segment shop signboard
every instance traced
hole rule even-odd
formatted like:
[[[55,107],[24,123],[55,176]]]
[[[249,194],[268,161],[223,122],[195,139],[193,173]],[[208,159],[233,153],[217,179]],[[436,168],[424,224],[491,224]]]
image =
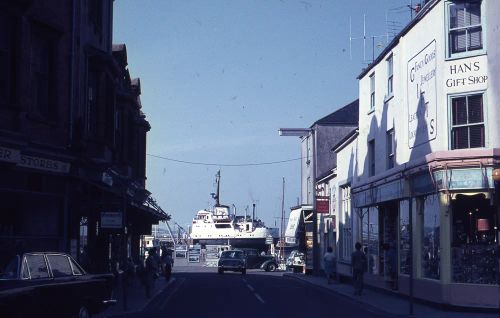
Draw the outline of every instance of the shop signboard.
[[[327,196],[317,196],[316,199],[316,209],[317,213],[329,213],[330,203],[329,197]]]
[[[101,228],[113,228],[115,229],[122,228],[122,212],[101,212]]]
[[[409,60],[407,65],[407,69],[408,131],[408,145],[410,149],[422,144],[426,143],[436,138],[437,126],[436,118],[437,112],[437,102],[436,61],[436,40],[434,40]]]

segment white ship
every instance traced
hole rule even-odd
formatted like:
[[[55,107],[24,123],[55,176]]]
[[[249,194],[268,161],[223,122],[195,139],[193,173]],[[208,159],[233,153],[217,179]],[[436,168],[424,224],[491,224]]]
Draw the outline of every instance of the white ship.
[[[191,244],[199,244],[203,247],[207,245],[230,245],[234,248],[255,248],[263,251],[267,250],[268,244],[272,238],[273,244],[277,239],[277,233],[276,229],[272,229],[265,226],[263,222],[255,219],[255,204],[252,217],[246,215],[236,216],[235,211],[231,215],[229,206],[221,205],[219,201],[220,177],[220,171],[216,174],[217,192],[211,196],[215,199],[215,205],[213,209],[207,209],[198,211],[191,225],[190,237],[193,243]]]

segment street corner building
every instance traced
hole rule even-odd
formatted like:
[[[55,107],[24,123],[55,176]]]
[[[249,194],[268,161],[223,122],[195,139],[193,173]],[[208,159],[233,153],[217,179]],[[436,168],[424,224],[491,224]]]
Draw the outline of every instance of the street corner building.
[[[500,2],[493,0],[454,1],[450,0],[429,0],[417,6],[415,17],[359,75],[359,99],[318,121],[308,129],[290,128],[279,130],[283,136],[300,136],[303,161],[301,167],[301,205],[292,208],[286,233],[287,246],[305,253],[305,273],[321,270],[320,254],[332,247],[337,257],[337,274],[349,278],[352,272],[351,256],[355,242],[360,242],[368,260],[366,284],[446,306],[461,307],[498,308],[500,296],[500,138],[500,81],[499,40]]]
[[[111,263],[121,262],[128,257],[138,258],[140,251],[139,240],[141,235],[150,233],[152,224],[168,217],[146,190],[146,136],[151,127],[142,112],[140,99],[141,87],[139,79],[131,79],[127,64],[127,53],[125,45],[112,45],[112,23],[113,1],[44,1],[33,0],[0,2],[0,196],[2,203],[0,210],[0,266],[14,254],[30,251],[65,251],[79,260],[84,250],[89,261],[88,269],[95,271],[111,271]]]
[[[350,276],[350,257],[355,241],[361,242],[368,259],[367,283],[382,288],[393,288],[395,292],[442,304],[454,306],[497,308],[500,297],[499,248],[500,185],[494,180],[500,166],[500,54],[499,28],[500,18],[500,3],[494,0],[462,1],[427,0],[414,18],[385,49],[359,76],[359,129],[352,137],[332,149],[337,153],[337,181],[334,187],[338,217],[338,272]]]

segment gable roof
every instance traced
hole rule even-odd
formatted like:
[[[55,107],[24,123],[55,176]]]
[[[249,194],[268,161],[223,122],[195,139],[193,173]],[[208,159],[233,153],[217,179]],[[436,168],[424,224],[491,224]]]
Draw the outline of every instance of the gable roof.
[[[358,126],[359,120],[359,99],[358,99],[346,105],[332,113],[316,121],[311,127],[318,125],[349,125]]]

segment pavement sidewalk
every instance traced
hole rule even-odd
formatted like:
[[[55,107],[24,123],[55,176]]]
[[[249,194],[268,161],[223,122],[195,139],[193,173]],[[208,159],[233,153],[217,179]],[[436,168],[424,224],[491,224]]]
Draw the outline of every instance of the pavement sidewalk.
[[[96,318],[102,318],[118,316],[125,314],[137,313],[143,311],[153,299],[175,281],[174,276],[167,282],[164,277],[159,277],[155,282],[154,289],[150,298],[146,298],[145,288],[137,276],[127,288],[126,305],[126,310],[124,307],[125,298],[121,285],[117,285],[114,290],[115,299],[118,300],[116,304],[111,306],[104,311],[94,316]]]
[[[347,283],[340,283],[336,281],[328,285],[325,277],[320,277],[295,273],[285,273],[283,277],[288,277],[300,280],[318,287],[324,288],[342,297],[348,298],[352,301],[367,308],[370,308],[377,312],[383,312],[395,317],[409,317],[409,300],[396,295],[393,295],[372,289],[364,288],[362,296],[355,296],[353,286]],[[465,312],[461,312],[449,310],[445,310],[420,303],[414,303],[414,317],[439,318],[443,317],[466,318],[500,318],[500,313]]]

